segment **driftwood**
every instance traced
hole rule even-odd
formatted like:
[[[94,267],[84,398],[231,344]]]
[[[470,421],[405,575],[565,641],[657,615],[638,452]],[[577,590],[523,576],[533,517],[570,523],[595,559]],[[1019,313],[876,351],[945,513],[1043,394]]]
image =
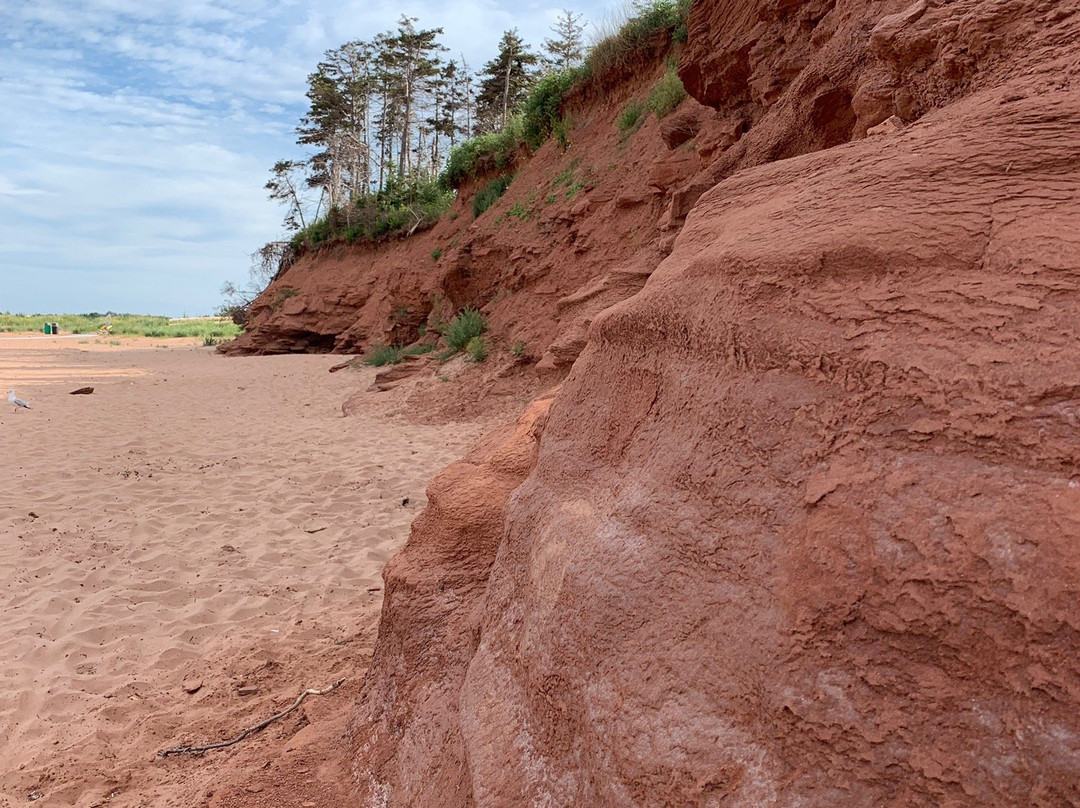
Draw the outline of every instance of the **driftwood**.
[[[248,736],[259,731],[275,721],[279,720],[298,708],[308,695],[325,695],[340,686],[346,680],[342,678],[327,687],[320,689],[308,689],[302,692],[295,702],[286,709],[243,731],[233,739],[196,746],[178,747],[158,751],[158,756],[165,757],[188,753],[200,754],[207,751],[229,747],[238,743]]]

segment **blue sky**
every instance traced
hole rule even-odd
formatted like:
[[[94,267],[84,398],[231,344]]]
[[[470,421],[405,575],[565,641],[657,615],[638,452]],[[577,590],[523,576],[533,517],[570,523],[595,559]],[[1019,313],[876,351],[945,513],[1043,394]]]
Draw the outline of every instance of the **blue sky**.
[[[191,316],[210,313],[221,303],[220,289],[225,280],[246,281],[251,251],[281,235],[282,210],[266,198],[263,186],[276,159],[304,157],[292,131],[305,109],[306,78],[327,49],[393,28],[402,12],[419,18],[421,27],[443,27],[451,55],[463,54],[474,70],[493,56],[501,31],[514,27],[537,49],[563,7],[599,22],[616,3],[606,0],[549,4],[506,0],[390,3],[355,0],[34,0],[4,3],[0,53],[0,311],[28,313],[131,312]]]

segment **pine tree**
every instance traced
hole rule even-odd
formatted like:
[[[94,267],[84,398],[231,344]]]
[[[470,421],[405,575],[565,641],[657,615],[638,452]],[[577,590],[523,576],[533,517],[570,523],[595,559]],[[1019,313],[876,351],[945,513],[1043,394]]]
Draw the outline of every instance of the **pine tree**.
[[[583,14],[575,14],[569,10],[563,10],[550,30],[556,35],[555,39],[544,40],[544,49],[550,56],[550,63],[559,70],[567,70],[579,64],[584,56],[583,37],[585,25],[580,22],[583,18]]]
[[[400,105],[399,132],[399,174],[404,177],[413,167],[412,133],[414,124],[419,118],[417,111],[422,105],[433,81],[440,74],[439,52],[447,50],[435,40],[444,31],[440,28],[417,31],[414,24],[419,20],[403,15],[399,21],[397,35],[387,40],[390,50],[387,61],[392,71],[393,80],[391,89]]]
[[[307,222],[303,212],[305,206],[301,191],[305,181],[302,175],[306,172],[306,163],[290,160],[278,160],[271,170],[271,179],[266,182],[265,186],[271,200],[283,202],[287,208],[284,224],[287,230],[292,231],[307,228]]]
[[[504,32],[500,42],[498,56],[493,60],[486,63],[480,77],[480,88],[477,98],[477,133],[501,130],[505,126],[510,115],[527,94],[534,80],[534,73],[530,69],[538,63],[539,59],[520,38],[516,29]]]

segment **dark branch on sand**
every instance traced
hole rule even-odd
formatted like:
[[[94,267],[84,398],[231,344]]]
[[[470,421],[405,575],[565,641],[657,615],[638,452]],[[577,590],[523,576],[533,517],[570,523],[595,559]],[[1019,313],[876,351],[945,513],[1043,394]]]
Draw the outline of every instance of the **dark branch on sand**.
[[[162,757],[187,753],[201,753],[212,750],[229,747],[238,743],[248,736],[263,729],[270,724],[284,717],[300,706],[306,697],[310,695],[325,695],[340,686],[346,680],[342,678],[327,687],[320,689],[308,689],[302,692],[292,705],[268,718],[256,725],[244,730],[233,739],[196,746],[182,747],[177,747],[159,751],[158,755]]]

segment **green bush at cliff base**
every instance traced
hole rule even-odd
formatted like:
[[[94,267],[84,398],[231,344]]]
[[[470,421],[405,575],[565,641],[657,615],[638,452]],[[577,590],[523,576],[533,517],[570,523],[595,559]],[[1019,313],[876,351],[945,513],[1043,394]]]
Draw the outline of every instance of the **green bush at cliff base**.
[[[443,336],[449,348],[453,351],[460,351],[464,349],[470,340],[481,335],[486,329],[486,320],[478,310],[471,308],[466,308],[445,326]]]
[[[390,345],[377,345],[372,347],[371,351],[363,361],[370,366],[381,367],[390,364],[399,364],[402,360],[402,352],[399,347]]]
[[[480,335],[469,340],[465,347],[465,351],[474,362],[483,362],[487,357],[489,353],[489,347],[486,339]]]

